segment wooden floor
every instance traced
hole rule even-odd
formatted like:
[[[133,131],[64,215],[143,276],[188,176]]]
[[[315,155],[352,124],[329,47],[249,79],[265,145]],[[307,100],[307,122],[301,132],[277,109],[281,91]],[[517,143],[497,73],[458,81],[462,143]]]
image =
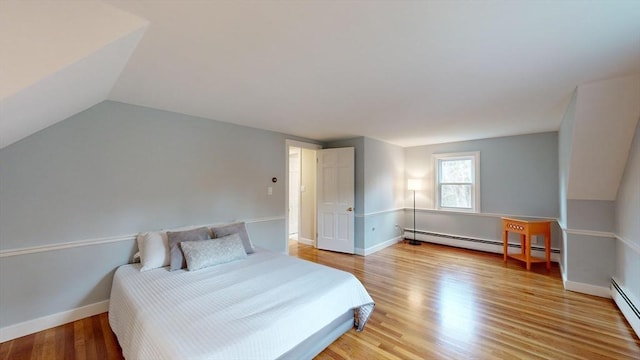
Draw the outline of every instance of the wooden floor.
[[[365,257],[319,251],[310,246],[294,244],[290,245],[290,254],[351,272],[360,279],[376,302],[376,308],[363,333],[349,331],[321,353],[317,359],[640,359],[640,342],[611,300],[565,291],[556,265],[548,273],[541,264],[528,273],[522,263],[511,261],[505,266],[500,255],[477,252],[427,244],[413,246],[402,243]],[[122,359],[119,346],[109,327],[106,313],[0,344],[0,359]]]

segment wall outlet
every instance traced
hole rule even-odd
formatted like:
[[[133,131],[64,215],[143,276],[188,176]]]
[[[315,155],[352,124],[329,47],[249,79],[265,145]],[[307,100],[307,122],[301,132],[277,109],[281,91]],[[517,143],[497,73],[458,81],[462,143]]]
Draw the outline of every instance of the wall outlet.
[[[272,195],[273,193],[273,187],[269,186],[267,189],[267,195]]]

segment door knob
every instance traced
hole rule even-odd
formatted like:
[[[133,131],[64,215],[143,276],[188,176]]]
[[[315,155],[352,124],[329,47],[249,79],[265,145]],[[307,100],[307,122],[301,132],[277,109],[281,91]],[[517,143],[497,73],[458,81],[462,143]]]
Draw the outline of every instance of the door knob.
[[[349,207],[347,210],[348,212],[352,212],[353,211],[353,207]]]

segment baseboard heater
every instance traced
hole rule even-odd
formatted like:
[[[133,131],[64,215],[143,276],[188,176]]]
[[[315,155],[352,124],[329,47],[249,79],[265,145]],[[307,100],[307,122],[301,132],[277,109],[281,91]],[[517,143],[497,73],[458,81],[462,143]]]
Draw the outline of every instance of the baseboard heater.
[[[637,336],[640,336],[640,311],[629,297],[625,292],[623,288],[612,278],[611,281],[611,287],[612,297],[619,308],[628,322],[635,331]]]
[[[474,243],[491,245],[498,246],[504,246],[502,241],[493,240],[479,239],[468,237],[431,232],[419,230],[415,230],[415,235],[423,235],[441,238],[445,239],[449,239],[469,242]],[[412,238],[414,231],[413,229],[405,229],[405,238]],[[530,249],[544,252],[545,248],[541,246],[532,245]],[[514,248],[521,249],[521,245],[518,243],[509,243],[508,246],[510,248]],[[559,254],[561,250],[552,248],[551,253]]]

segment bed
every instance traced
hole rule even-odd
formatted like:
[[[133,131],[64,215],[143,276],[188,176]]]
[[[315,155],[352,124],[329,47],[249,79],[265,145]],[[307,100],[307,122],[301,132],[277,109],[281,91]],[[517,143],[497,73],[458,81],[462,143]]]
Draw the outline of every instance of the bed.
[[[141,272],[139,263],[120,266],[114,275],[109,310],[109,322],[119,341],[125,359],[297,359],[312,358],[345,332],[353,328],[359,331],[363,329],[374,307],[374,302],[360,282],[352,274],[285,255],[258,248],[244,259],[193,271],[184,269],[171,272],[164,268]]]

